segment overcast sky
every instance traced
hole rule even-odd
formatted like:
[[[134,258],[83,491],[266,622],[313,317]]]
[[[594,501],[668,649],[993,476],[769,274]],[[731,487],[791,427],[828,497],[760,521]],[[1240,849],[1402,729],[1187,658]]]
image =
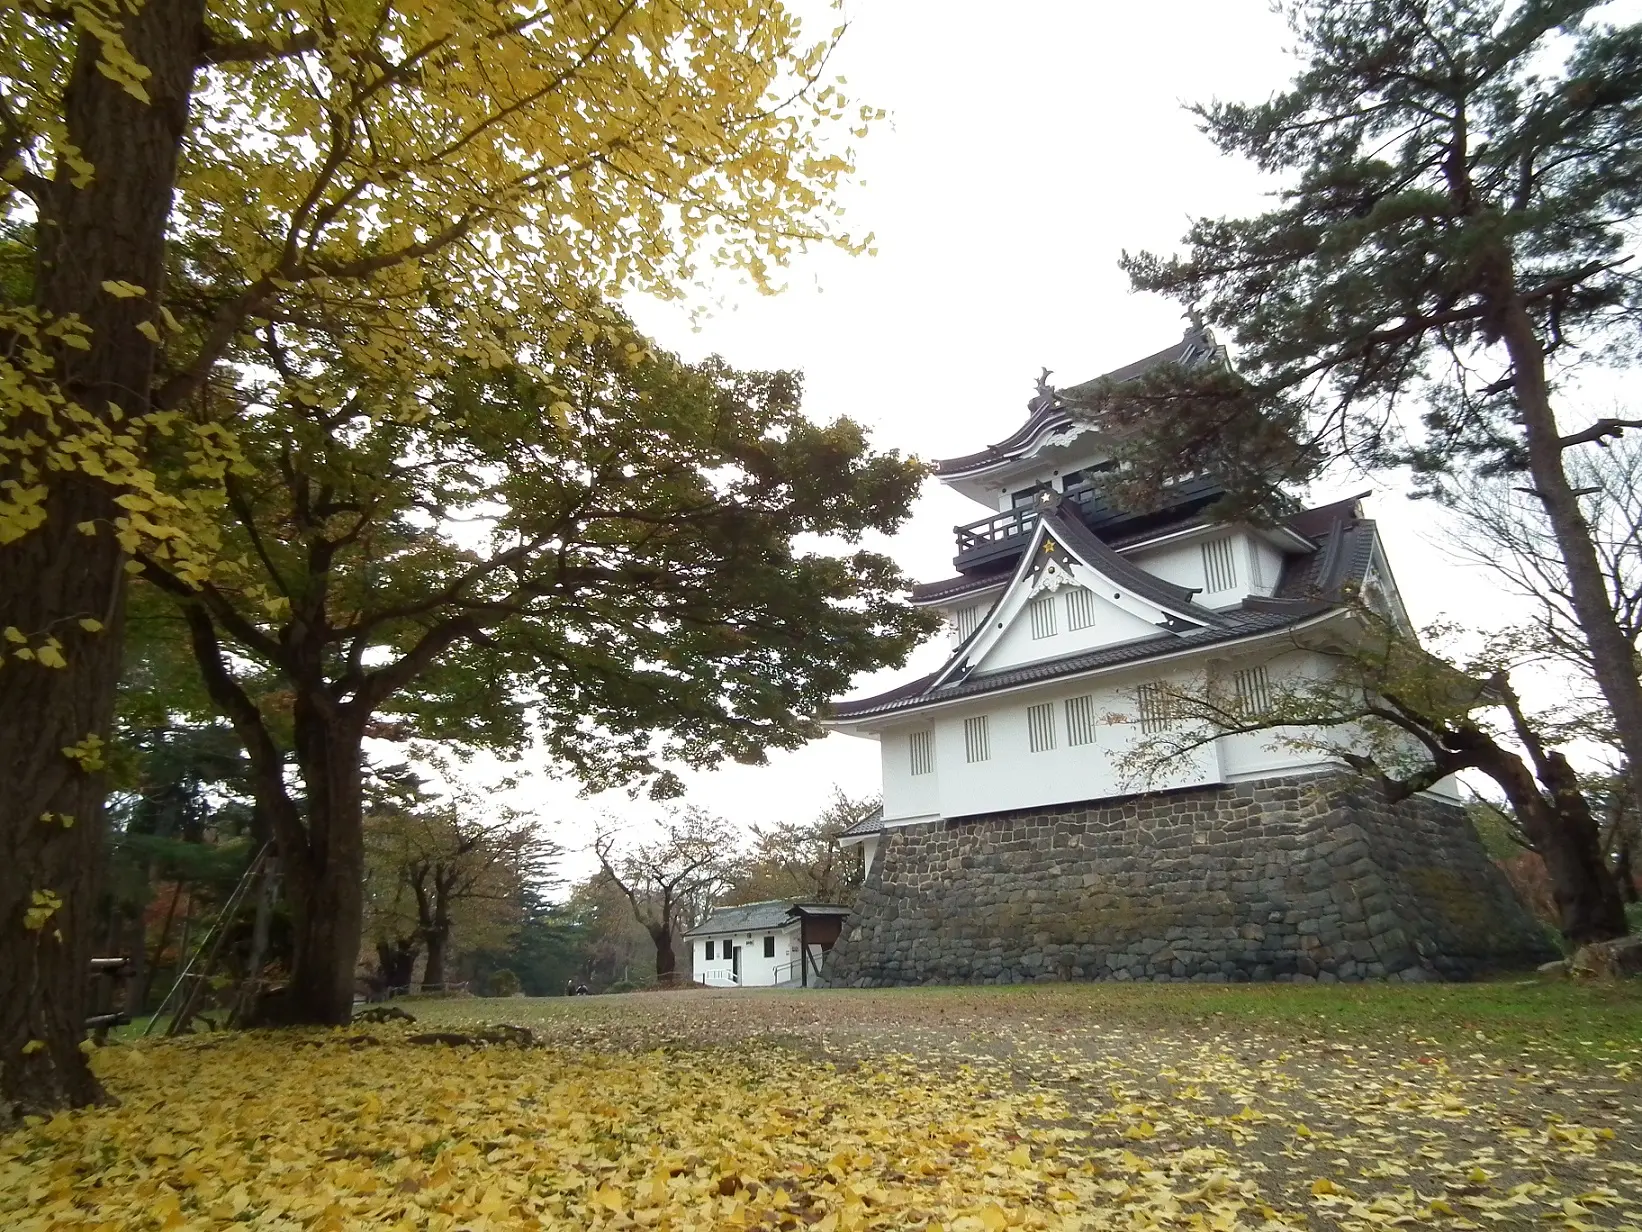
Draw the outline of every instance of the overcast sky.
[[[738,366],[803,371],[808,412],[819,419],[848,414],[872,427],[876,443],[931,459],[970,452],[1005,436],[1023,421],[1039,368],[1052,368],[1056,385],[1074,384],[1175,342],[1185,325],[1172,303],[1131,294],[1116,264],[1122,249],[1173,249],[1193,217],[1256,211],[1269,187],[1245,164],[1219,156],[1183,105],[1212,98],[1257,100],[1284,86],[1292,73],[1288,31],[1262,0],[1166,0],[1130,5],[1101,0],[852,0],[848,33],[834,61],[855,98],[891,112],[859,146],[863,185],[848,196],[849,226],[878,237],[875,258],[819,253],[792,269],[789,290],[773,299],[736,291],[696,330],[680,307],[633,304],[641,326],[692,360],[716,351]],[[878,791],[877,745],[836,734],[767,764],[687,776],[692,802],[738,826],[813,817],[836,785],[854,796]],[[1494,606],[1485,574],[1463,573],[1425,539],[1433,510],[1407,503],[1394,487],[1350,476],[1311,494],[1318,501],[1375,488],[1368,511],[1381,522],[1394,572],[1416,623],[1444,614],[1475,621]],[[984,511],[930,480],[909,525],[886,547],[913,578],[926,581],[951,574],[952,527]],[[618,794],[583,802],[572,786],[537,781],[517,793],[568,849],[583,847],[601,812],[640,822],[656,809]],[[939,665],[940,638],[902,670],[858,682],[858,692],[876,690]],[[585,857],[566,862],[570,876],[590,867]]]

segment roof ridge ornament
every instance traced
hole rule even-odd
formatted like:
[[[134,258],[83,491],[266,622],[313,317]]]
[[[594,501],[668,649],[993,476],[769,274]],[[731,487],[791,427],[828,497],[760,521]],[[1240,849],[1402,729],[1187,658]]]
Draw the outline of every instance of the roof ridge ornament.
[[[1044,366],[1036,383],[1037,394],[1028,402],[1028,411],[1034,414],[1055,408],[1059,401],[1058,391],[1048,382],[1053,371]]]

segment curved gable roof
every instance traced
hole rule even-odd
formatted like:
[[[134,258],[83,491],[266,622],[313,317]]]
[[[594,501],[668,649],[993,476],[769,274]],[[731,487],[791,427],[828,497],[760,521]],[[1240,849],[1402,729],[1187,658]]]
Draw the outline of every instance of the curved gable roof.
[[[1045,439],[1074,422],[1058,395],[1052,398],[1040,396],[1030,400],[1028,420],[1008,437],[978,452],[949,459],[937,460],[934,464],[935,474],[944,477],[980,471],[1023,456]],[[1154,368],[1167,364],[1195,365],[1216,360],[1224,355],[1224,350],[1214,340],[1211,332],[1205,327],[1192,326],[1180,341],[1167,348],[1068,389],[1068,394],[1089,390],[1103,382],[1121,383],[1138,378]]]

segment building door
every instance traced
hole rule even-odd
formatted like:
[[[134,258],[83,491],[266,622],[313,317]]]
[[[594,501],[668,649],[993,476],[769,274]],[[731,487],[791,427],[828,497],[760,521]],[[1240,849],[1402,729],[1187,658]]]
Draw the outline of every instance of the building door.
[[[737,983],[740,983],[741,971],[741,961],[742,947],[737,945],[732,948],[732,973]]]

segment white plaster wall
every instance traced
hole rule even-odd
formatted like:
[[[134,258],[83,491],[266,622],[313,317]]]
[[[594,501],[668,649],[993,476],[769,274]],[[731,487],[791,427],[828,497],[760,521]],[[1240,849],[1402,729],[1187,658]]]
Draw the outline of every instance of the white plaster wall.
[[[935,773],[912,777],[905,730],[885,734],[885,821],[893,823],[1050,805],[1302,771],[1330,763],[1326,753],[1284,745],[1284,730],[1226,736],[1175,759],[1165,771],[1146,779],[1122,764],[1123,756],[1143,740],[1133,691],[1139,683],[1160,678],[1156,674],[1131,673],[1097,682],[1059,682],[937,711],[927,719],[934,731]],[[1068,745],[1063,701],[1084,694],[1092,694],[1097,736],[1093,745]],[[1053,706],[1057,747],[1036,752],[1030,749],[1026,707],[1046,702]],[[967,760],[963,720],[982,713],[988,717],[990,760],[972,763]],[[1268,665],[1275,681],[1290,671],[1320,670],[1320,659],[1296,651]],[[1201,688],[1202,666],[1194,673],[1182,669],[1168,677],[1183,689]],[[1244,664],[1218,663],[1217,673]],[[1438,791],[1453,791],[1446,783]]]
[[[910,735],[913,730],[929,730],[933,724],[925,717],[914,727],[903,727],[886,730],[880,736],[883,805],[885,819],[895,820],[936,815],[939,808],[938,783],[941,772],[941,759],[937,751],[934,772],[924,775],[912,775],[911,770]]]
[[[981,671],[996,671],[1023,664],[1065,657],[1085,651],[1159,635],[1164,632],[1155,624],[1122,609],[1096,591],[1095,596],[1095,624],[1082,630],[1069,630],[1065,595],[1073,588],[1069,584],[1051,593],[1056,607],[1056,635],[1035,640],[1032,635],[1030,617],[1022,605],[1013,614],[999,613],[1007,626],[999,640],[985,655],[978,666]]]
[[[1251,563],[1249,575],[1249,592],[1259,595],[1270,595],[1274,591],[1284,563],[1284,555],[1260,536],[1243,536],[1250,557],[1258,561],[1258,584],[1254,583],[1255,570]]]
[[[1202,545],[1217,536],[1196,537],[1182,543],[1125,554],[1133,563],[1163,580],[1200,591],[1192,598],[1195,604],[1214,610],[1238,604],[1250,593],[1269,594],[1282,563],[1281,555],[1257,537],[1246,532],[1233,531],[1228,534],[1232,542],[1232,560],[1237,584],[1232,589],[1207,594]],[[1250,551],[1260,553],[1263,586],[1251,589]]]
[[[940,816],[954,817],[1212,783],[1220,780],[1220,767],[1212,745],[1175,760],[1166,772],[1148,781],[1136,779],[1120,765],[1121,756],[1142,738],[1134,706],[1131,681],[1125,686],[1063,685],[1029,693],[1007,695],[942,717],[936,728]],[[1091,692],[1097,728],[1094,744],[1071,746],[1067,742],[1063,703],[1066,698]],[[1056,748],[1035,752],[1030,749],[1026,707],[1048,701],[1055,707]],[[981,713],[988,715],[991,758],[987,762],[967,762],[963,719]]]
[[[785,964],[795,963],[799,956],[799,928],[796,923],[780,929],[696,937],[692,939],[692,969],[697,982],[703,981],[713,986],[730,986],[733,960],[721,954],[724,941],[742,947],[740,987],[770,986],[777,982],[777,973],[784,980],[797,975],[797,966],[789,968]],[[764,958],[764,936],[776,937],[775,957]],[[706,940],[714,941],[715,957],[710,963],[705,956]]]

